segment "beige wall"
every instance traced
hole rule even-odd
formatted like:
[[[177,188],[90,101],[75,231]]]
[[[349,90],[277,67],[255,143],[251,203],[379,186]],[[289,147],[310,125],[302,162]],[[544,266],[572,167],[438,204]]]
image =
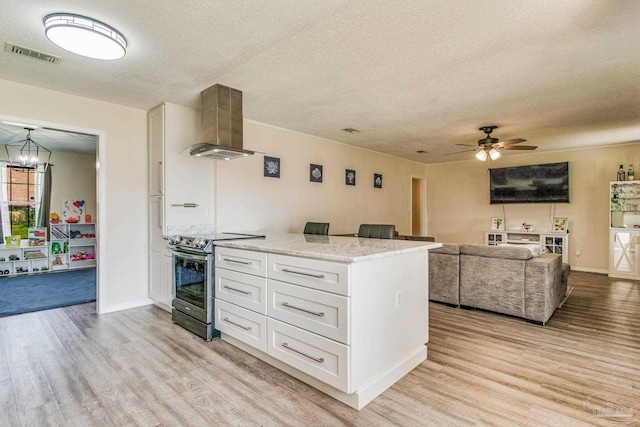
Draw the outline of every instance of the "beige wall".
[[[247,231],[302,232],[304,225],[307,221],[330,222],[330,234],[357,232],[360,223],[382,223],[395,224],[400,234],[411,233],[411,176],[426,176],[426,165],[347,146],[300,133],[245,120],[244,125],[244,145],[246,149],[256,150],[281,159],[281,178],[263,177],[263,159],[265,154],[258,153],[252,157],[226,161],[217,161],[216,216],[217,231]],[[309,182],[309,167],[311,163],[323,165],[324,183]],[[346,168],[356,170],[356,186],[345,186],[345,172]],[[383,174],[383,189],[373,189],[373,173]]]
[[[98,199],[105,202],[98,205],[99,266],[98,271],[100,287],[98,297],[99,311],[110,311],[148,303],[148,274],[146,264],[148,258],[147,225],[147,112],[141,110],[12,82],[0,80],[0,119],[19,121],[24,120],[65,130],[72,130],[99,135],[99,190]]]
[[[85,154],[61,152],[53,152],[51,157],[52,169],[51,212],[57,212],[61,217],[63,208],[64,201],[70,199],[85,200],[84,213],[92,216],[92,223],[97,218],[96,199],[96,154]]]
[[[606,272],[608,268],[608,226],[609,216],[608,183],[615,179],[618,166],[623,163],[627,170],[630,163],[635,165],[636,170],[640,170],[640,143],[612,147],[547,153],[543,152],[504,157],[494,162],[489,163],[472,160],[465,162],[432,165],[428,166],[428,187],[427,194],[428,216],[428,234],[435,236],[438,241],[457,243],[484,243],[484,231],[490,229],[491,216],[506,216],[506,230],[518,229],[523,222],[534,224],[534,230],[550,230],[553,217],[569,217],[569,261],[573,268],[582,270]],[[489,205],[489,191],[488,168],[559,162],[569,161],[571,204],[561,203],[555,205],[549,204],[525,204],[503,205],[496,205]],[[576,256],[576,250],[580,250],[580,256]]]

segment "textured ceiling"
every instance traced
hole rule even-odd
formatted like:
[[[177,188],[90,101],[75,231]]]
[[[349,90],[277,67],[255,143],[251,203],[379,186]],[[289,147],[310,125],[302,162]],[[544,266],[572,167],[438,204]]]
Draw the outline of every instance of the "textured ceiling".
[[[56,65],[0,51],[0,78],[149,110],[162,101],[199,108],[199,92],[217,82],[243,91],[246,118],[426,163],[472,159],[473,152],[442,156],[465,148],[454,144],[475,144],[483,135],[477,127],[491,124],[501,126],[491,135],[503,140],[520,137],[544,151],[640,141],[640,2],[631,0],[521,0],[487,1],[293,0],[214,2],[209,0],[175,1],[76,0],[44,1],[4,0],[0,13],[0,40],[62,57]],[[115,26],[129,41],[128,53],[121,61],[105,62],[78,57],[51,44],[43,34],[42,18],[53,11],[83,14]],[[355,135],[340,131],[347,126],[363,131]]]

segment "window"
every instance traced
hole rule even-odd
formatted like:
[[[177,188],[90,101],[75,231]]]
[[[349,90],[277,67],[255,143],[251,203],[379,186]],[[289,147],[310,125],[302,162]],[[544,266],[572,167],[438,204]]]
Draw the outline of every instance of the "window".
[[[10,235],[19,235],[27,239],[28,227],[36,227],[37,215],[40,204],[40,192],[41,174],[38,170],[6,166],[2,168],[0,176],[0,201],[2,209],[1,213],[3,233],[5,236]]]

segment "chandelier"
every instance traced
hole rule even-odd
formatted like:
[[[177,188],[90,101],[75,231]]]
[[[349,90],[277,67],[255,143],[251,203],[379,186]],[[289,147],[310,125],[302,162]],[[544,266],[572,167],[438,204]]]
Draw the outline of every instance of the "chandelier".
[[[34,128],[25,128],[27,131],[27,137],[23,140],[6,144],[5,147],[8,159],[12,167],[32,169],[37,169],[39,165],[44,165],[43,171],[47,169],[51,155],[51,151],[42,146],[31,139],[31,132]]]

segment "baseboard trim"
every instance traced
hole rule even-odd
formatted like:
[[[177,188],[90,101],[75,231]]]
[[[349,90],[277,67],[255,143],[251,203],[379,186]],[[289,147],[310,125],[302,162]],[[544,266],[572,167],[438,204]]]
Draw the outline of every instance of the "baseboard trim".
[[[571,269],[572,271],[576,271],[593,273],[604,274],[608,274],[608,269],[600,269],[581,267],[574,267],[572,264]]]
[[[105,314],[113,312],[120,311],[128,309],[140,307],[153,304],[153,300],[149,298],[144,299],[120,304],[105,306],[100,306],[97,310],[98,314]]]

